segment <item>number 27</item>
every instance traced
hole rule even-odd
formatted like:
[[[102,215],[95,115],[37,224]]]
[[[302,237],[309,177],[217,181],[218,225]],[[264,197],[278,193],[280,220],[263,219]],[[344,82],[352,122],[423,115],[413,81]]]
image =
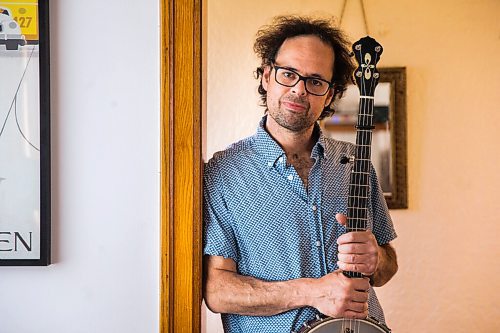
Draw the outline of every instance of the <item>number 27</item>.
[[[21,28],[28,28],[30,26],[32,19],[32,17],[14,17],[15,21],[17,21]]]

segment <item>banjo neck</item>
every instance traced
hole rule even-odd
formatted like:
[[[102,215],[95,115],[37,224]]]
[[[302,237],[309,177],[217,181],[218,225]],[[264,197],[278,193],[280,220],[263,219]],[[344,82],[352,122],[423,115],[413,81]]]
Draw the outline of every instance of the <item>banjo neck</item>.
[[[373,38],[367,36],[354,43],[353,50],[359,66],[355,72],[355,79],[360,92],[360,102],[358,115],[355,154],[347,159],[352,163],[348,195],[347,231],[363,231],[367,229],[370,176],[371,141],[372,141],[374,101],[374,91],[379,79],[379,73],[375,68],[383,49]],[[324,333],[331,332],[354,333],[390,333],[391,331],[388,327],[370,318],[353,320],[344,318],[337,318],[316,316],[317,318],[304,324],[298,333]],[[347,277],[362,277],[362,273],[343,271]]]
[[[379,74],[376,68],[377,63],[383,50],[381,45],[372,38],[367,36],[354,43],[353,50],[356,59],[359,65],[355,72],[355,78],[360,94],[360,99],[358,116],[356,128],[356,137],[355,154],[349,158],[352,163],[352,171],[350,177],[348,196],[347,225],[346,226],[347,232],[367,230],[369,193],[370,181],[372,132],[374,128],[373,120],[374,108],[374,92],[379,79]],[[347,277],[362,277],[362,273],[350,272],[343,272]]]

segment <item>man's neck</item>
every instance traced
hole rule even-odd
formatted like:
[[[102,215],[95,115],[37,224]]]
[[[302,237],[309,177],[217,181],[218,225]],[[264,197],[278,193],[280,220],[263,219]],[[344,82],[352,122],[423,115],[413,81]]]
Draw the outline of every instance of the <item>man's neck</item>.
[[[309,157],[314,146],[317,140],[317,137],[314,132],[314,125],[302,131],[293,131],[285,128],[276,123],[272,117],[268,116],[265,127],[268,132],[282,148],[289,157],[292,155],[305,156]]]

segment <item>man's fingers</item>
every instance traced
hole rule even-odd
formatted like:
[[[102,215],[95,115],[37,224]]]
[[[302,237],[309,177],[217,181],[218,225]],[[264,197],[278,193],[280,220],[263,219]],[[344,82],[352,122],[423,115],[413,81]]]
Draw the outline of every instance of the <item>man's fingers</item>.
[[[368,296],[367,292],[366,292],[370,287],[369,278],[365,277],[361,278],[354,278],[350,279],[352,289],[357,292],[354,294],[358,297],[366,297],[366,299],[361,299],[361,300],[357,298],[354,300],[359,301],[366,301]],[[356,293],[360,292],[365,295],[358,294]]]
[[[360,273],[364,275],[369,276],[375,273],[376,267],[375,265],[370,265],[358,263],[356,264],[348,264],[341,261],[337,261],[337,265],[339,269],[343,271],[356,272]],[[365,289],[358,289],[361,290],[367,290]]]
[[[371,253],[370,248],[366,243],[349,243],[347,244],[339,244],[338,249],[339,253],[350,254],[369,254]]]
[[[349,310],[347,312],[346,310],[343,316],[344,318],[355,319],[363,319],[367,318],[368,314],[368,310],[366,310],[362,312],[357,312]]]
[[[343,253],[339,253],[338,256],[338,260],[344,263],[349,264],[364,264],[371,263],[372,261],[372,256],[368,254],[361,254],[349,253],[345,254]]]
[[[352,243],[363,243],[376,242],[376,241],[372,233],[368,231],[353,231],[341,235],[337,240],[337,244]]]
[[[364,291],[354,291],[352,295],[352,302],[366,304],[366,303],[368,300],[369,296],[368,292]]]

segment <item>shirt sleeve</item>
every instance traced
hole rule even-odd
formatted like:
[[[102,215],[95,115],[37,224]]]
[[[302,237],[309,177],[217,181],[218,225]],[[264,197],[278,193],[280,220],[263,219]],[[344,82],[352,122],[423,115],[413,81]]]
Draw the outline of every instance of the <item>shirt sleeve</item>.
[[[372,231],[376,238],[379,245],[383,245],[388,243],[397,237],[385,198],[376,174],[375,168],[372,165],[370,178],[371,186],[371,208],[373,228]]]
[[[204,224],[203,247],[203,254],[208,255],[221,256],[225,258],[230,258],[237,262],[239,261],[238,249],[236,239],[232,225],[232,218],[223,194],[224,192],[224,185],[218,169],[219,165],[210,163],[205,166],[204,173],[203,196],[203,220]]]

